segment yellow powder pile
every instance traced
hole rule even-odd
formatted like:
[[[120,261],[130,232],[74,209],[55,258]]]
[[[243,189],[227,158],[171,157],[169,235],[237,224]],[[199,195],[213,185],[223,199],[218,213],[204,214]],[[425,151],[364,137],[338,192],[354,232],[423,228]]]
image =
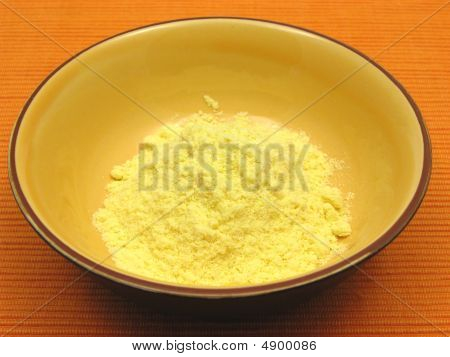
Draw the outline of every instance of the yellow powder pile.
[[[250,119],[243,112],[232,118],[224,118],[220,115],[199,112],[173,127],[173,131],[164,128],[143,140],[153,146],[148,151],[156,150],[161,154],[165,146],[170,148],[188,142],[193,149],[181,152],[177,160],[161,160],[147,166],[144,177],[148,179],[159,173],[165,173],[168,180],[168,187],[161,184],[151,189],[143,189],[138,155],[121,165],[114,167],[111,173],[113,180],[107,185],[107,196],[102,207],[94,214],[94,223],[101,234],[118,267],[150,279],[186,285],[225,286],[266,283],[306,273],[323,265],[338,252],[345,249],[343,238],[351,233],[347,203],[338,188],[331,186],[330,179],[339,164],[313,145],[308,146],[301,166],[307,189],[297,181],[294,188],[286,184],[282,189],[274,189],[263,179],[254,191],[241,186],[244,177],[248,185],[259,183],[253,169],[261,160],[253,151],[234,151],[229,157],[224,149],[204,156],[216,173],[215,182],[212,173],[198,162],[195,152],[205,143],[215,146],[232,143],[242,146],[251,143],[259,143],[273,133],[274,127]],[[310,140],[304,133],[283,129],[259,146],[263,148],[271,144],[281,145],[287,157],[288,145],[295,148],[296,159]],[[280,173],[286,173],[288,163],[274,154],[265,165],[271,165],[270,177],[275,180]],[[201,183],[215,188],[210,190],[201,190],[198,185],[188,186],[193,176],[201,178]],[[246,171],[242,171],[242,155],[246,156]],[[193,168],[175,172],[180,166]],[[231,161],[231,169],[225,170]]]

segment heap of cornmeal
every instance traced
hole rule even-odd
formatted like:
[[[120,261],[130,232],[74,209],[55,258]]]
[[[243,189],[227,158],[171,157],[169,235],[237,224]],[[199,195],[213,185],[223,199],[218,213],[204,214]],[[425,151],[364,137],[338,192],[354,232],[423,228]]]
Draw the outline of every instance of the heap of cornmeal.
[[[343,238],[351,234],[348,204],[341,191],[330,183],[330,179],[339,164],[313,145],[309,145],[302,163],[302,171],[306,187],[297,183],[294,188],[288,185],[276,190],[263,181],[257,190],[244,189],[242,184],[243,174],[250,184],[255,179],[253,167],[261,159],[245,151],[247,170],[243,172],[239,155],[245,155],[237,149],[231,161],[227,161],[227,151],[217,149],[209,164],[217,173],[215,184],[212,177],[198,162],[197,155],[187,151],[176,160],[161,160],[147,169],[156,173],[167,170],[168,187],[159,186],[150,190],[139,185],[139,159],[138,155],[121,165],[114,167],[111,173],[112,180],[107,187],[107,196],[102,207],[94,215],[94,222],[119,268],[153,280],[186,285],[207,286],[232,286],[260,284],[288,278],[309,272],[322,266],[345,249]],[[261,146],[273,144],[280,145],[288,152],[288,145],[294,145],[297,157],[309,140],[305,133],[284,129],[271,136],[275,127],[256,122],[243,113],[224,119],[220,114],[199,112],[169,129],[165,127],[143,140],[161,153],[165,144],[170,148],[188,142],[196,152],[202,144],[222,145],[230,142],[241,146],[251,143],[257,144],[269,137]],[[189,187],[189,172],[175,175],[176,165],[193,168],[213,190],[202,190],[196,187],[185,190],[175,189],[184,183]],[[278,174],[287,171],[287,163],[279,161],[275,154],[271,166],[271,174],[275,179]],[[226,171],[227,163],[232,163],[231,170]]]

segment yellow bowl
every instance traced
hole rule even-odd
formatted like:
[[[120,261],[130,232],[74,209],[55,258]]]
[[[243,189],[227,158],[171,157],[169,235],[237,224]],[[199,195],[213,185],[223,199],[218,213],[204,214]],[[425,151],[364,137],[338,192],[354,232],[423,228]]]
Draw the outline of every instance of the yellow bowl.
[[[381,67],[359,52],[337,41],[305,29],[266,21],[232,18],[184,19],[153,25],[121,34],[90,47],[59,67],[39,86],[25,105],[12,134],[9,157],[11,184],[17,200],[25,216],[41,237],[59,252],[77,264],[116,283],[146,291],[193,297],[241,297],[264,294],[296,287],[301,292],[318,282],[325,281],[377,252],[397,236],[417,210],[426,190],[431,168],[430,142],[423,120],[417,107],[401,85]],[[353,233],[345,257],[309,274],[270,284],[240,287],[215,288],[179,286],[146,279],[118,269],[111,260],[99,234],[92,225],[92,214],[102,204],[111,166],[125,161],[136,153],[140,140],[163,121],[169,123],[198,110],[204,93],[219,100],[226,113],[244,111],[304,130],[327,153],[346,162],[347,167],[337,179],[343,190],[353,192],[352,221]]]

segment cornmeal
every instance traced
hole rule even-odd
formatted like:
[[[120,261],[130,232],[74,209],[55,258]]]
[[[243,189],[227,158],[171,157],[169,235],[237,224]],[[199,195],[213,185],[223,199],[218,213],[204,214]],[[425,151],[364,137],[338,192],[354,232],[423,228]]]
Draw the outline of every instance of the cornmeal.
[[[139,155],[113,168],[104,205],[94,215],[94,222],[119,268],[153,280],[186,285],[207,286],[239,286],[273,282],[309,272],[322,266],[345,249],[345,239],[351,232],[348,204],[339,189],[331,184],[330,179],[340,164],[311,144],[306,133],[283,129],[271,136],[275,128],[268,124],[250,119],[246,113],[240,113],[231,118],[224,118],[221,114],[200,112],[169,128],[163,128],[144,139],[148,157],[157,150],[160,160],[147,163],[144,171]],[[240,147],[250,144],[258,144],[262,151],[270,145],[282,148],[286,158],[290,149],[294,150],[296,159],[304,151],[301,167],[303,182],[296,177],[295,185],[289,185],[291,178],[285,177],[281,188],[272,186],[280,175],[287,172],[290,164],[282,160],[274,153],[264,164],[264,168],[270,167],[270,175],[259,180],[256,173],[264,155],[259,157],[254,150],[235,150],[230,153],[220,148],[230,144]],[[180,150],[177,158],[160,159],[164,151],[182,145],[192,149]],[[152,188],[148,181],[158,175],[165,178]],[[208,165],[199,162],[197,153],[204,149],[204,160]],[[214,103],[206,99],[214,109],[219,109]]]

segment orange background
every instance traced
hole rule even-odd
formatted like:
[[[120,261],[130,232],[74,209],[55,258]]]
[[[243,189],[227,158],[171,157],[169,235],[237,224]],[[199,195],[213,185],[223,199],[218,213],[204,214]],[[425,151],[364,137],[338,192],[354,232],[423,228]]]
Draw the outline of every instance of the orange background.
[[[450,4],[424,23],[376,60],[402,82],[420,107],[430,131],[433,147],[433,172],[430,187],[423,204],[412,222],[396,241],[365,265],[364,270],[410,306],[405,305],[360,272],[356,272],[340,285],[285,313],[269,316],[262,312],[260,316],[229,322],[208,321],[192,318],[161,315],[111,292],[89,276],[85,276],[11,331],[9,335],[280,335],[450,335],[450,143],[447,138],[450,131]],[[79,276],[80,271],[41,241],[21,215],[10,190],[7,175],[7,146],[12,126],[27,98],[33,90],[55,67],[68,58],[67,54],[26,22],[24,18],[49,35],[71,52],[75,53],[104,38],[132,28],[170,19],[200,16],[241,16],[275,20],[301,26],[329,35],[373,56],[429,16],[443,4],[445,0],[419,1],[356,1],[310,1],[288,0],[277,3],[273,1],[198,0],[180,1],[43,1],[0,0],[0,252],[0,335],[5,333]],[[7,8],[4,4],[15,9],[23,18]]]

